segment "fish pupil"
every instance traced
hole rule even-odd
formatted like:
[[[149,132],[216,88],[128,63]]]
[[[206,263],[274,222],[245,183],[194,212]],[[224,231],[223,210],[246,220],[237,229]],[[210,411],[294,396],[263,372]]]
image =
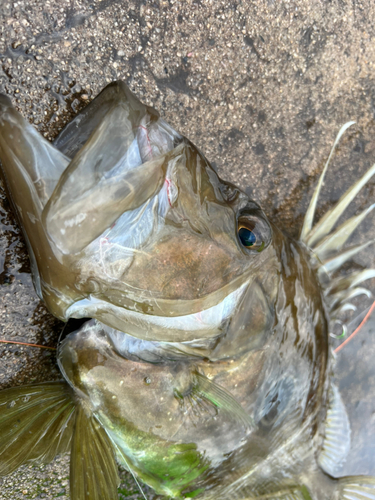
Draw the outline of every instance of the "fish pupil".
[[[241,242],[244,246],[249,247],[253,246],[256,242],[256,237],[254,233],[250,230],[246,228],[243,227],[239,229],[238,234],[239,238]]]

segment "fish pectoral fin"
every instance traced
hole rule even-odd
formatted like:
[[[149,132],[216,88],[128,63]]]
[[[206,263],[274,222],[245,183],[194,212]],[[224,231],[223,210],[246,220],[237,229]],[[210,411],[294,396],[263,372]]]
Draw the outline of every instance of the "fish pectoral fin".
[[[318,458],[318,464],[328,475],[335,477],[345,460],[350,449],[350,425],[346,410],[337,387],[331,383],[329,395],[329,404],[326,419],[325,435],[322,449]]]
[[[369,476],[349,476],[347,477],[341,478],[338,482],[337,490],[331,500],[375,500],[375,477]]]
[[[118,470],[115,458],[114,448],[105,430],[94,416],[88,416],[82,406],[77,407],[77,414],[72,444],[70,467],[70,488],[72,500],[113,500],[118,498],[118,494],[117,489],[120,482],[118,474]]]
[[[246,412],[232,394],[227,391],[203,375],[196,372],[194,375],[195,381],[193,391],[196,395],[204,398],[220,411],[223,411],[234,417],[242,423],[244,427],[250,429],[254,427],[254,423],[252,418]]]
[[[58,454],[69,451],[74,423],[75,406],[66,383],[61,382],[25,386],[7,389],[0,392],[0,476],[9,474],[26,462],[49,463]]]

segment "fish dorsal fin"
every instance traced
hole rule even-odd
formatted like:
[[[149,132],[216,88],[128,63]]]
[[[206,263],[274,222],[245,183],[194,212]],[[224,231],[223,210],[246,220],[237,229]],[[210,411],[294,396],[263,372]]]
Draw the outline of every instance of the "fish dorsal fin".
[[[317,203],[324,179],[327,170],[333,155],[336,147],[345,131],[351,126],[355,124],[353,120],[343,125],[340,130],[336,138],[324,168],[314,192],[307,211],[305,217],[300,237],[302,241],[306,242],[311,233],[313,226],[314,219]]]
[[[82,406],[77,407],[77,414],[74,434],[72,444],[70,467],[70,487],[72,500],[114,500],[118,498],[118,494],[117,490],[119,483],[118,469],[116,464],[113,446],[103,427],[99,423],[94,416],[88,415]]]
[[[375,204],[371,205],[360,213],[343,222],[336,229],[335,227],[341,217],[359,192],[375,174],[375,163],[341,197],[335,205],[314,225],[313,224],[318,198],[322,187],[324,178],[335,149],[344,132],[356,122],[348,122],[339,131],[314,193],[305,217],[300,239],[311,251],[311,265],[316,269],[318,278],[326,299],[326,303],[329,314],[331,320],[338,320],[339,315],[347,311],[357,309],[354,305],[348,302],[349,298],[364,293],[370,298],[371,293],[362,288],[345,293],[347,289],[352,288],[357,284],[373,277],[375,270],[368,270],[358,274],[358,280],[354,277],[332,279],[333,274],[339,271],[342,266],[353,258],[357,253],[374,244],[375,240],[369,240],[360,245],[356,244],[347,248],[345,245],[354,232],[370,213],[374,213]],[[345,333],[347,327],[343,324],[343,332]],[[344,292],[338,296],[337,291]],[[335,289],[339,285],[339,290]]]
[[[375,477],[369,476],[350,476],[343,478],[338,481],[338,487],[332,500],[375,500]]]
[[[350,449],[350,425],[348,417],[338,389],[335,385],[331,384],[329,395],[329,404],[326,418],[325,435],[322,449],[318,458],[318,463],[323,470],[328,474],[335,477],[345,460]]]
[[[9,474],[25,463],[49,463],[56,455],[69,451],[75,418],[75,408],[67,384],[63,382],[57,382],[19,387],[4,390],[0,392],[0,476]]]

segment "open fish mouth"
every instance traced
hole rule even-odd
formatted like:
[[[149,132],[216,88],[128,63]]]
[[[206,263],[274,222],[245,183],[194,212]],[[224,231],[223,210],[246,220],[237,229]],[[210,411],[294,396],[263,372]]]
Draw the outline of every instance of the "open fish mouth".
[[[21,116],[4,95],[0,99],[0,149],[7,186],[27,240],[36,291],[52,313],[61,319],[92,317],[114,328],[141,338],[169,341],[181,334],[181,341],[217,336],[240,300],[244,291],[267,261],[266,248],[271,249],[272,229],[258,205],[239,189],[221,180],[200,151],[159,117],[157,112],[144,105],[120,81],[110,85],[69,124],[52,144],[39,135]]]
[[[180,343],[197,339],[214,338],[221,334],[227,326],[230,319],[241,302],[250,283],[246,282],[227,295],[218,303],[212,306],[194,313],[174,316],[165,316],[141,313],[135,310],[129,310],[95,297],[86,298],[71,305],[66,312],[68,317],[76,318],[95,317],[107,325],[111,325],[113,328],[120,327],[125,332],[140,339],[172,342],[178,339]]]

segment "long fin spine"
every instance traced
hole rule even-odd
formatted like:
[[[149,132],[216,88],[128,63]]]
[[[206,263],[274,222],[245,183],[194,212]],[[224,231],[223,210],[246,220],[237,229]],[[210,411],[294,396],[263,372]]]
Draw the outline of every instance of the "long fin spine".
[[[316,207],[318,199],[324,179],[327,170],[337,145],[339,142],[342,136],[348,128],[357,122],[351,121],[343,125],[340,130],[331,149],[329,156],[323,170],[316,187],[305,216],[303,225],[300,236],[300,240],[306,243],[313,226],[313,220],[315,215]]]
[[[375,242],[375,240],[371,240],[361,245],[349,247],[330,259],[323,261],[320,268],[324,269],[327,274],[330,275],[340,268],[344,263],[355,255],[359,252]]]
[[[351,218],[343,223],[337,230],[332,233],[328,235],[313,249],[318,258],[322,260],[326,258],[335,251],[339,251],[343,246],[358,226],[375,207],[375,204],[373,204],[358,215]]]
[[[372,176],[375,174],[375,163],[358,181],[345,192],[334,207],[323,216],[311,231],[306,240],[306,244],[311,248],[324,238],[331,230],[347,207]]]

